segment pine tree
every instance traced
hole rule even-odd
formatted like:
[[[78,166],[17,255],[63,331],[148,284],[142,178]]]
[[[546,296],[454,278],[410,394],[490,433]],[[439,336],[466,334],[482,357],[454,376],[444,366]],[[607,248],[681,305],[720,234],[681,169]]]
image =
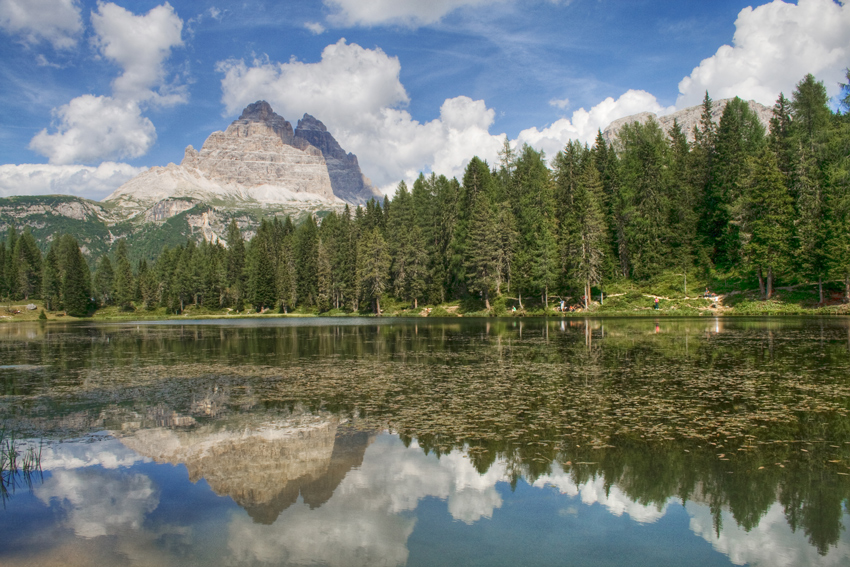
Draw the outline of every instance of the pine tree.
[[[564,222],[573,228],[565,234],[566,238],[562,245],[565,250],[567,268],[570,279],[582,285],[585,308],[589,307],[592,285],[598,284],[601,280],[607,238],[605,220],[600,203],[602,196],[602,183],[597,169],[592,159],[584,164],[584,169],[572,195],[572,208]]]
[[[241,305],[244,300],[245,290],[245,244],[244,239],[235,219],[232,219],[228,226],[226,234],[227,250],[225,261],[226,284],[229,290],[228,294],[233,305]],[[242,310],[238,306],[236,310]]]
[[[278,293],[278,300],[282,311],[286,313],[296,308],[297,302],[296,282],[297,278],[294,251],[294,227],[288,215],[283,223],[281,244],[278,250],[276,285]]]
[[[333,291],[331,262],[327,248],[320,237],[317,243],[317,291],[316,306],[320,312],[325,312],[331,309],[331,299]]]
[[[276,253],[273,247],[273,237],[271,223],[263,219],[256,235],[249,244],[247,268],[248,274],[248,292],[251,302],[259,312],[268,307],[274,306],[277,302],[276,277],[277,270],[276,263]]]
[[[651,119],[644,124],[635,123],[624,126],[620,133],[623,149],[620,164],[619,211],[624,223],[622,237],[626,247],[632,276],[641,279],[646,279],[671,266],[672,253],[669,221],[671,208],[669,181],[667,170],[669,148],[665,135],[656,121]]]
[[[42,273],[42,256],[35,240],[28,227],[17,241],[13,254],[16,265],[17,282],[16,287],[16,295],[26,300],[32,296],[37,297],[40,292]]]
[[[65,263],[62,284],[62,303],[65,311],[68,315],[76,317],[83,317],[88,315],[91,305],[90,292],[89,269],[76,241],[72,237],[67,237],[63,246]]]
[[[475,197],[473,204],[472,216],[469,223],[469,237],[474,246],[467,247],[465,254],[465,266],[467,285],[470,292],[478,293],[484,298],[486,310],[490,310],[490,292],[495,289],[499,274],[500,241],[497,224],[498,218],[493,212],[489,197],[485,192],[479,192]]]
[[[135,294],[135,286],[132,268],[129,259],[128,250],[126,240],[120,239],[116,249],[116,257],[114,281],[114,302],[123,310],[132,310],[133,306],[132,301]]]
[[[45,307],[49,311],[54,311],[58,309],[61,303],[62,287],[62,279],[59,267],[59,263],[57,251],[57,243],[55,240],[49,248],[44,260],[43,266],[42,289],[42,295]]]
[[[766,286],[763,297],[768,298],[772,295],[774,278],[788,268],[790,262],[793,208],[792,201],[785,184],[775,156],[766,146],[757,158],[751,161],[745,195],[743,220],[744,240],[744,251],[749,264],[755,268],[759,277],[760,286],[764,288],[762,280],[766,275]]]
[[[17,231],[14,225],[10,225],[7,232],[6,241],[5,273],[5,286],[2,291],[4,296],[11,299],[16,296],[18,277],[18,263],[14,253],[17,245],[18,239]]]
[[[317,258],[318,228],[315,220],[311,214],[297,229],[295,233],[295,244],[294,248],[296,272],[296,286],[299,303],[309,305],[315,305],[318,285],[317,278]]]
[[[696,262],[701,259],[704,266],[708,264],[701,249],[697,230],[699,221],[698,208],[702,200],[691,172],[692,156],[689,142],[675,119],[669,134],[670,140],[668,184],[670,188],[670,205],[671,247],[675,265],[682,269],[684,278],[684,292],[687,296],[687,276]]]
[[[111,262],[108,256],[104,254],[99,261],[94,276],[94,291],[101,305],[105,306],[111,304],[113,298],[114,278],[114,273]]]
[[[363,233],[358,245],[358,278],[364,298],[374,302],[376,314],[381,315],[380,299],[387,289],[388,283],[388,275],[391,263],[391,259],[386,242],[381,234],[380,228],[376,227]]]
[[[554,186],[550,172],[546,165],[544,154],[525,145],[516,164],[515,178],[516,189],[512,203],[518,235],[513,274],[514,287],[519,293],[520,304],[522,291],[539,293],[545,310],[548,303],[549,290],[556,285],[559,271],[557,237],[558,225],[555,211]]]

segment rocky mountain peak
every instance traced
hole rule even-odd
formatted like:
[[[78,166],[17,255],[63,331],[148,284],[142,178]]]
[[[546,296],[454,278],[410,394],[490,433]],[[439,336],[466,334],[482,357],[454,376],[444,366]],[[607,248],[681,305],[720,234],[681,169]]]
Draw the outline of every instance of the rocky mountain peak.
[[[302,119],[298,121],[296,131],[312,131],[327,132],[326,126],[320,121],[311,115],[306,113],[305,113]]]
[[[291,123],[286,120],[282,116],[277,115],[267,101],[261,100],[247,106],[234,124],[243,123],[256,122],[265,124],[282,137],[285,143],[290,143],[294,133]]]

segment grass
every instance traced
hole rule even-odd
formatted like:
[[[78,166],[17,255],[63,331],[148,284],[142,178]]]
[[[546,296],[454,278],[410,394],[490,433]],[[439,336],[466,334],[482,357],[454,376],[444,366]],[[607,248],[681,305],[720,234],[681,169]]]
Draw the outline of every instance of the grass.
[[[518,298],[509,293],[491,298],[491,310],[487,310],[481,297],[472,297],[436,305],[421,304],[415,308],[409,302],[387,297],[381,299],[382,317],[473,317],[572,316],[583,317],[588,315],[609,316],[786,315],[850,315],[850,305],[843,303],[843,281],[824,282],[825,305],[818,304],[817,283],[789,281],[779,281],[770,300],[761,299],[757,279],[732,273],[713,275],[709,278],[688,274],[687,296],[682,273],[665,273],[645,282],[623,280],[592,288],[593,301],[589,310],[561,313],[555,309],[563,298],[567,305],[580,306],[580,298],[551,296],[550,303],[545,309],[539,296],[524,296],[521,309]],[[86,320],[103,321],[164,320],[218,318],[241,318],[374,316],[368,303],[364,302],[360,311],[355,312],[345,309],[334,309],[321,313],[314,308],[300,306],[295,312],[284,314],[272,309],[260,314],[249,308],[239,312],[231,308],[211,308],[189,304],[180,315],[160,307],[148,310],[139,307],[129,311],[110,306],[98,309]],[[0,303],[0,322],[23,321],[30,322],[73,321],[78,319],[59,312],[45,310],[41,299]],[[719,296],[708,300],[702,296],[706,287]],[[659,297],[659,310],[654,309],[654,298]],[[604,302],[599,300],[601,292],[605,293]],[[29,304],[37,306],[34,310],[26,309]]]
[[[32,483],[35,478],[41,478],[42,473],[41,464],[41,444],[37,448],[30,445],[25,447],[15,437],[13,433],[9,433],[4,427],[0,427],[0,498],[4,502],[23,484],[32,490]]]

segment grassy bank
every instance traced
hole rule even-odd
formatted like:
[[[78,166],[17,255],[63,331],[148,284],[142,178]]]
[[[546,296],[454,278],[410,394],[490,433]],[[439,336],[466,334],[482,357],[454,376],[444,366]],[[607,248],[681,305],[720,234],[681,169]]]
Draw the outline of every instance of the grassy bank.
[[[744,281],[715,282],[709,297],[704,297],[706,285],[699,282],[677,290],[671,277],[640,286],[611,286],[601,290],[593,287],[591,307],[586,310],[581,306],[580,298],[551,296],[546,310],[540,297],[519,297],[503,296],[494,299],[488,312],[482,299],[471,299],[436,305],[420,305],[416,308],[392,298],[382,300],[382,315],[392,317],[468,317],[499,316],[503,317],[544,316],[572,317],[595,316],[672,316],[797,315],[850,315],[850,306],[842,301],[842,282],[828,282],[824,288],[825,301],[820,305],[816,284],[803,283],[777,288],[770,300],[762,300],[758,289],[737,288],[736,284],[748,284]],[[0,308],[0,322],[40,321],[76,321],[177,320],[195,318],[262,318],[328,316],[375,316],[370,311],[350,312],[335,309],[325,313],[304,309],[286,315],[270,309],[260,314],[250,309],[239,312],[229,308],[215,309],[190,305],[180,314],[168,313],[165,308],[124,310],[112,306],[98,309],[89,317],[81,319],[68,316],[61,312],[51,312],[44,309],[41,300],[4,302]],[[567,309],[566,313],[559,310],[562,299]],[[655,310],[656,296],[660,302]]]

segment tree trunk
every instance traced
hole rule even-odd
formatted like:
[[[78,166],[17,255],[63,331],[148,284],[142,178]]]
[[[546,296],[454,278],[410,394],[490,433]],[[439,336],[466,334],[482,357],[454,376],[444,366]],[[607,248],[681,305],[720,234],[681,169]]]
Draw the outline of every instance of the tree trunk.
[[[589,310],[590,296],[590,284],[587,280],[584,287],[585,289],[585,311]]]
[[[772,267],[768,267],[767,282],[767,299],[771,298],[773,291],[773,280]]]
[[[823,288],[822,276],[819,273],[818,279],[819,301],[821,305],[824,303]]]
[[[850,302],[850,271],[845,273],[845,302]]]
[[[484,294],[485,304],[486,310],[489,312],[491,308],[489,300],[489,290],[485,290]]]
[[[418,309],[418,299],[416,298],[414,298],[414,308],[415,310]]]
[[[379,297],[376,297],[376,312],[378,317],[380,317],[381,316],[380,303]]]
[[[764,279],[762,269],[763,268],[759,267],[757,272],[759,283],[760,294],[763,299],[766,299],[765,294],[765,290]]]
[[[519,292],[518,293],[518,301],[520,309],[524,309],[522,301],[521,291]],[[850,277],[849,275],[848,277]],[[849,287],[848,289],[850,289]],[[849,295],[848,297],[850,297]]]

